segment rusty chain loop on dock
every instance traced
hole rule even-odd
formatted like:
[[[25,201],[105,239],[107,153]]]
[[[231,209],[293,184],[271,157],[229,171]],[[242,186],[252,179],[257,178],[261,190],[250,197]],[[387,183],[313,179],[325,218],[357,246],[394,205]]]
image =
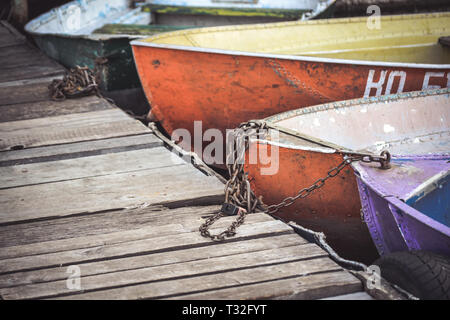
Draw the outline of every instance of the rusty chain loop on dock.
[[[260,125],[253,122],[248,122],[241,125],[234,133],[232,149],[233,153],[227,153],[227,166],[230,177],[225,186],[225,203],[231,203],[239,207],[247,209],[239,211],[236,221],[232,223],[228,229],[217,235],[211,235],[208,228],[218,220],[225,215],[220,211],[209,218],[200,226],[199,230],[202,236],[209,238],[215,241],[222,241],[227,237],[234,236],[238,227],[244,223],[247,214],[253,212],[257,209],[264,211],[264,205],[261,199],[257,197],[251,189],[250,183],[248,179],[248,175],[244,170],[245,151],[248,149],[250,142],[250,134],[247,133],[251,130],[264,129],[264,125]]]
[[[98,83],[95,70],[93,71],[87,67],[76,66],[75,68],[72,68],[64,75],[63,79],[56,79],[52,81],[48,88],[49,88],[51,98],[56,101],[61,101],[67,98],[76,98],[95,94],[101,96],[98,86]]]
[[[235,236],[237,227],[243,224],[247,214],[255,212],[263,212],[272,215],[282,208],[292,205],[296,200],[307,197],[314,191],[324,186],[327,180],[336,176],[347,166],[354,162],[360,161],[366,163],[370,163],[375,162],[380,163],[381,169],[389,169],[391,157],[388,151],[384,151],[378,156],[367,154],[359,154],[343,153],[344,159],[339,165],[329,170],[324,178],[319,178],[309,187],[299,190],[296,195],[287,197],[277,204],[267,206],[263,202],[261,197],[257,197],[251,189],[248,173],[244,172],[245,153],[248,149],[250,144],[250,138],[266,127],[264,122],[251,121],[241,124],[238,129],[234,131],[233,148],[233,153],[227,153],[227,166],[230,177],[225,186],[225,203],[229,203],[247,209],[239,211],[236,221],[231,224],[229,228],[217,235],[211,235],[208,229],[212,225],[218,220],[225,215],[220,211],[209,218],[200,226],[199,230],[202,236],[209,238],[215,241],[222,241],[227,237]]]

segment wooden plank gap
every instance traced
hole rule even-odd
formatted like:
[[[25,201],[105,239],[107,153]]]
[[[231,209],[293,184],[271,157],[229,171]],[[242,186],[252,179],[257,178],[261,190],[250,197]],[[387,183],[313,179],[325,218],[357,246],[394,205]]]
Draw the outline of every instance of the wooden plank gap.
[[[315,246],[309,246],[307,251],[303,246],[291,246],[282,248],[270,249],[256,252],[239,254],[228,257],[220,257],[161,266],[144,268],[140,269],[85,277],[81,277],[81,287],[78,291],[85,293],[94,292],[98,290],[108,290],[126,287],[133,285],[142,285],[156,283],[191,280],[197,278],[215,276],[219,277],[224,274],[255,269],[275,268],[282,269],[284,264],[301,262],[307,265],[311,265],[311,261],[321,261],[324,255],[324,251]],[[0,289],[1,294],[9,298],[24,298],[28,299],[45,298],[56,296],[73,295],[77,290],[69,290],[66,285],[66,280],[49,283],[35,284],[18,287]],[[312,269],[308,272],[303,274],[314,274],[321,270]],[[154,298],[165,298],[166,296],[156,297]]]
[[[108,273],[141,269],[149,267],[163,266],[167,266],[178,263],[191,262],[220,257],[232,256],[237,254],[246,253],[260,252],[264,250],[302,245],[306,245],[305,250],[314,245],[302,241],[296,234],[288,234],[284,235],[249,240],[245,241],[217,244],[212,251],[210,247],[200,247],[183,250],[174,254],[171,252],[164,252],[148,255],[127,258],[116,260],[107,260],[99,262],[81,264],[82,274],[83,277]],[[67,279],[66,267],[58,267],[56,268],[47,268],[38,271],[34,270],[26,272],[21,272],[0,276],[0,287],[11,287],[29,284],[57,281]]]

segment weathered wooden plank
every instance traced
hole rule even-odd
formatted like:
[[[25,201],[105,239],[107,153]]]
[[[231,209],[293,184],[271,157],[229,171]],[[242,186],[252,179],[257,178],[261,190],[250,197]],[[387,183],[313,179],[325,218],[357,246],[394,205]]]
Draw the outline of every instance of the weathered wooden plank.
[[[355,277],[346,271],[336,271],[306,276],[294,277],[287,279],[276,280],[272,281],[222,289],[191,294],[173,297],[169,299],[204,300],[212,300],[210,299],[223,300],[229,299],[238,300],[268,299],[299,300],[306,300],[319,299],[333,295],[342,295],[362,291],[363,287],[360,281]]]
[[[37,51],[36,49],[31,47],[28,43],[23,43],[25,44],[21,44],[13,46],[5,47],[0,50],[0,60],[2,60],[12,55],[22,55],[26,54],[29,55],[33,54]]]
[[[76,221],[91,216],[71,217],[62,225],[51,224],[54,220],[48,221],[51,225],[35,232],[42,241],[36,241],[36,234],[28,235],[29,229],[22,230],[19,234],[26,235],[34,241],[27,244],[3,245],[4,241],[9,244],[10,240],[3,236],[3,229],[20,227],[21,225],[2,226],[2,245],[0,249],[0,259],[12,258],[64,251],[101,246],[106,243],[113,244],[150,238],[178,234],[184,232],[195,232],[203,221],[203,217],[207,217],[220,210],[219,205],[200,207],[184,207],[173,209],[157,210],[153,207],[129,209],[120,211],[108,212],[115,215],[108,215],[111,221],[107,221],[105,216],[98,218],[94,217],[102,214],[95,214],[93,218],[80,222]],[[73,227],[84,228],[88,222],[105,224],[105,226],[95,229],[96,233],[86,233],[82,230],[75,232],[72,237],[66,237],[62,233],[66,231],[69,232],[70,225],[67,224],[71,221],[75,221]],[[263,214],[252,214],[246,220],[246,224],[273,221],[270,216]],[[232,218],[224,218],[215,224],[216,229],[231,223]],[[57,239],[53,239],[55,236],[46,236],[41,233],[52,230]],[[126,227],[118,227],[115,220],[122,222]],[[37,221],[42,225],[44,221]],[[67,220],[64,218],[56,220]]]
[[[222,257],[210,258],[186,262],[124,271],[84,277],[81,278],[81,286],[80,290],[68,288],[66,279],[57,281],[14,287],[0,289],[1,296],[5,299],[25,299],[46,298],[54,296],[84,292],[120,286],[129,286],[135,284],[157,281],[168,280],[176,278],[193,277],[214,273],[219,281],[224,273],[235,270],[239,270],[264,266],[273,267],[274,264],[279,268],[283,263],[295,261],[302,259],[312,259],[319,264],[323,261],[319,258],[324,256],[324,251],[315,245],[303,245],[286,247],[253,252],[249,252]],[[336,266],[324,263],[328,268],[332,269]],[[192,287],[183,289],[192,291]],[[314,269],[310,264],[308,269]],[[303,260],[307,266],[307,261]],[[169,292],[171,288],[167,288]]]
[[[0,72],[8,72],[9,69],[22,67],[23,69],[29,66],[33,66],[39,65],[43,66],[54,67],[58,65],[51,60],[41,52],[37,50],[31,50],[28,52],[23,52],[19,53],[15,52],[12,55],[0,57]]]
[[[0,49],[6,48],[7,47],[19,45],[24,43],[24,40],[20,39],[18,39],[12,35],[10,34],[1,34],[0,37]]]
[[[138,150],[94,156],[90,156],[74,159],[63,160],[39,163],[19,165],[6,167],[0,167],[0,190],[10,188],[30,185],[72,180],[91,177],[96,177],[131,172],[138,172],[144,170],[187,164],[182,159],[174,155],[164,147],[157,147],[157,148]]]
[[[4,20],[0,20],[0,34],[8,34],[10,33],[7,28],[3,26],[2,21]]]
[[[104,110],[113,108],[113,106],[104,99],[99,98],[96,96],[90,96],[78,99],[69,99],[62,101],[55,101],[51,100],[45,101],[39,101],[31,103],[16,104],[0,106],[0,122],[16,121],[21,120],[26,120],[30,119],[64,115],[70,114]]]
[[[244,241],[238,241],[221,243],[217,243],[212,246],[190,248],[176,251],[158,252],[148,255],[140,255],[118,259],[114,259],[80,264],[83,277],[122,271],[139,269],[172,264],[233,255],[271,249],[276,249],[305,243],[305,241],[296,234],[287,234],[285,235],[273,236],[264,238],[248,239]],[[67,279],[67,267],[57,267],[51,268],[0,275],[0,288],[54,281],[63,280]]]
[[[122,111],[118,109],[111,109],[107,110],[97,111],[43,118],[6,122],[0,123],[0,150],[4,150],[67,143],[100,139],[140,134],[149,132],[149,130],[140,122],[129,117]]]
[[[58,246],[53,243],[47,246],[24,246],[25,250],[20,248],[20,246],[50,241],[68,239],[72,244],[72,248],[82,248],[81,242],[77,240],[76,244],[69,238],[84,238],[90,236],[98,235],[137,229],[153,226],[154,227],[176,224],[185,223],[186,220],[195,221],[199,224],[202,222],[201,217],[210,215],[219,210],[219,206],[215,205],[211,206],[181,207],[182,208],[169,209],[162,206],[148,206],[144,205],[141,207],[95,213],[84,215],[79,215],[39,221],[7,225],[1,226],[0,239],[0,259],[36,254],[53,252],[53,249]],[[5,249],[14,246],[14,249]]]
[[[163,281],[157,281],[131,286],[126,286],[107,290],[95,291],[63,297],[65,299],[164,299],[207,291],[236,287],[244,288],[244,286],[254,284],[276,280],[283,278],[305,276],[309,276],[314,273],[329,272],[341,270],[340,267],[327,257],[276,264],[251,267],[253,268],[233,269],[218,273],[181,278]],[[20,293],[13,296],[4,295],[4,298],[20,298]],[[232,296],[227,299],[235,299]],[[303,252],[299,250],[300,256]],[[262,291],[260,294],[265,295]]]
[[[8,21],[4,20],[0,20],[0,26],[3,30],[7,30],[8,32],[9,33],[15,37],[15,38],[20,39],[25,41],[26,39],[24,35],[23,35],[12,26]]]
[[[223,200],[223,185],[216,177],[206,176],[188,164],[178,166],[144,170],[132,173],[126,173],[59,182],[0,190],[0,223],[6,223],[72,215],[106,210],[121,209],[131,206],[145,203],[150,204],[180,204],[189,205],[216,204]]]
[[[55,64],[45,63],[47,65],[34,65],[23,67],[17,67],[9,69],[5,72],[0,72],[0,82],[12,81],[16,80],[25,79],[29,79],[61,75],[65,73],[65,69]]]
[[[99,236],[93,237],[97,242],[81,249],[68,250],[72,246],[66,241],[60,240],[64,243],[55,243],[61,247],[52,248],[52,253],[39,254],[1,260],[0,273],[7,273],[55,267],[109,259],[115,259],[164,251],[171,251],[203,246],[210,246],[215,244],[211,240],[203,237],[199,234],[198,230],[184,230],[181,225],[167,225],[164,229],[161,225],[157,228],[148,227],[127,232],[122,232],[126,239],[118,239],[119,233],[105,235],[103,239]],[[278,234],[294,232],[283,223],[278,221],[264,221],[262,222],[248,223],[241,226],[236,235],[231,241],[237,241],[246,238],[252,238]],[[219,225],[211,230],[217,232],[229,226],[232,221],[223,219]],[[41,246],[49,246],[53,243],[42,243]],[[28,252],[27,248],[22,247],[22,252]],[[11,246],[7,249],[11,253]]]
[[[58,145],[47,146],[20,150],[15,150],[0,152],[0,166],[8,166],[21,164],[79,158],[85,156],[122,152],[129,150],[135,150],[145,148],[154,148],[164,145],[161,140],[151,133],[145,134],[97,140]]]
[[[324,298],[321,300],[375,300],[375,299],[365,292],[358,292],[356,293],[344,294],[330,297],[328,298]]]
[[[48,86],[51,82],[51,78],[44,78],[42,79],[34,79],[28,81],[10,81],[6,83],[0,84],[0,105],[4,105],[26,103],[41,101],[50,101]]]

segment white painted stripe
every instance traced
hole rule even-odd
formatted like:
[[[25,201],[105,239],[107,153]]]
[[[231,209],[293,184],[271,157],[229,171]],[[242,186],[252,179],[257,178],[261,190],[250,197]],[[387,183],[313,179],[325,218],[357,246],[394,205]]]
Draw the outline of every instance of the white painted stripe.
[[[335,64],[363,65],[367,66],[388,67],[416,68],[437,69],[450,69],[450,64],[427,64],[411,63],[391,62],[371,61],[361,60],[339,59],[316,57],[289,55],[274,54],[260,53],[241,51],[207,48],[183,46],[178,45],[158,44],[139,40],[131,41],[131,45],[135,46],[159,48],[166,49],[188,51],[219,54],[225,55],[242,56],[275,59],[301,61],[318,63],[316,62]]]

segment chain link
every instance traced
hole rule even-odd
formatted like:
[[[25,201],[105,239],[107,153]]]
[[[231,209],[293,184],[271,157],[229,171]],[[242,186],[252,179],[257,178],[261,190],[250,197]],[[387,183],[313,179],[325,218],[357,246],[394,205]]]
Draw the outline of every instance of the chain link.
[[[282,208],[288,207],[299,199],[306,198],[314,191],[323,187],[328,179],[335,177],[347,166],[354,162],[360,161],[366,163],[379,162],[382,169],[386,169],[390,167],[389,165],[391,157],[388,151],[383,151],[380,156],[376,156],[367,154],[353,154],[349,153],[343,154],[344,160],[337,166],[329,170],[324,178],[319,178],[309,187],[301,189],[296,195],[287,197],[277,204],[266,206],[263,202],[261,197],[257,197],[251,189],[248,173],[244,171],[245,152],[249,147],[251,137],[259,136],[260,130],[266,129],[265,123],[255,122],[251,122],[243,123],[233,134],[233,149],[231,153],[227,152],[227,166],[230,177],[225,186],[225,203],[230,203],[245,209],[239,211],[236,221],[231,224],[229,228],[217,235],[211,235],[208,228],[218,220],[225,215],[221,212],[218,212],[209,218],[199,229],[202,236],[207,237],[215,241],[221,241],[228,237],[234,236],[238,227],[243,224],[247,214],[255,212],[264,212],[272,215]]]
[[[248,178],[248,174],[244,171],[245,153],[249,146],[250,142],[250,137],[258,134],[258,130],[264,129],[264,125],[260,125],[254,122],[243,123],[238,129],[233,132],[232,144],[227,145],[227,166],[229,175],[229,179],[225,186],[225,203],[230,203],[242,208],[239,212],[236,221],[233,222],[228,229],[217,235],[211,235],[208,228],[218,220],[225,215],[221,212],[218,212],[209,218],[200,226],[199,230],[202,236],[209,238],[214,241],[222,241],[227,237],[233,237],[236,233],[236,229],[244,223],[246,215],[257,210],[264,211],[264,205],[261,199],[257,197],[251,189],[250,182]],[[230,147],[232,152],[228,152]]]
[[[223,241],[227,237],[231,237],[235,235],[238,227],[244,223],[245,219],[247,213],[246,210],[240,210],[237,216],[238,216],[236,220],[224,231],[217,235],[213,235],[209,232],[208,228],[218,220],[225,215],[220,211],[215,214],[206,220],[206,221],[199,229],[202,236],[209,238],[214,241]]]
[[[87,67],[81,67],[77,66],[71,69],[64,75],[63,79],[56,79],[52,81],[48,88],[49,88],[51,98],[56,101],[64,100],[67,98],[75,98],[95,94],[100,95],[98,86],[96,78],[94,72]]]
[[[98,85],[101,83],[101,75],[103,71],[104,65],[108,63],[108,59],[105,57],[97,57],[95,60],[95,66],[93,70],[86,66],[83,67],[77,66],[68,70],[62,79],[54,79],[48,87],[51,98],[56,101],[61,101],[67,98],[77,98],[94,94],[111,102],[114,102],[110,99],[102,96]]]

